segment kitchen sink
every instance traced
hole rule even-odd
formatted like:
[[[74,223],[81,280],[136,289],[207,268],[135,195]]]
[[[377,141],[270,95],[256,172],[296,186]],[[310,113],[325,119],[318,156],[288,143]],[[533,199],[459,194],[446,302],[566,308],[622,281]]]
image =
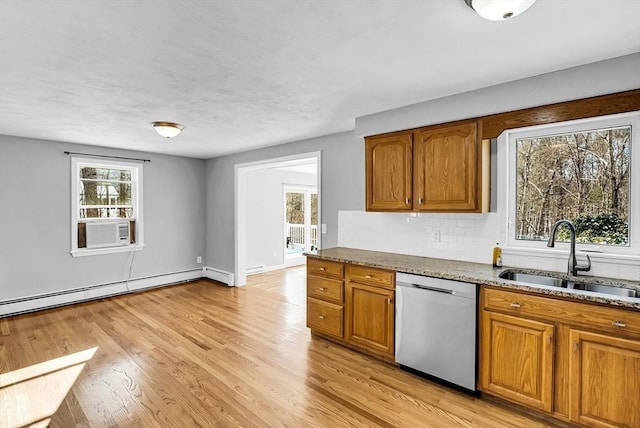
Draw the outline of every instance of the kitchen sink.
[[[632,297],[640,297],[637,290],[620,287],[599,284],[581,283],[569,283],[568,288],[601,293],[619,296]]]
[[[560,278],[557,278],[550,276],[535,274],[526,273],[510,270],[505,270],[499,274],[499,278],[515,281],[530,283],[541,285],[549,286],[562,287],[566,281]]]
[[[631,297],[640,297],[640,291],[619,286],[590,283],[575,282],[562,278],[563,275],[553,276],[553,274],[546,275],[542,274],[537,274],[515,270],[506,270],[501,272],[498,276],[503,279],[536,285],[550,286],[569,289],[580,290],[590,292],[601,293],[618,296]]]

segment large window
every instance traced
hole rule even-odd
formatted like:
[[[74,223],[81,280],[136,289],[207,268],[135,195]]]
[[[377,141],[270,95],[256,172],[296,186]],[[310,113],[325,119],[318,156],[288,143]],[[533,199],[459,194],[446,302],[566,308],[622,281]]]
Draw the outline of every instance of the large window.
[[[125,251],[129,251],[132,244],[140,246],[142,239],[142,200],[141,196],[142,166],[137,163],[108,161],[73,157],[72,162],[72,252],[73,256]],[[92,233],[102,240],[92,248],[91,237]],[[110,242],[110,227],[114,232],[114,242]],[[117,240],[119,232],[121,239]],[[126,241],[123,235],[128,235]],[[124,231],[128,227],[128,232]]]
[[[633,113],[513,131],[508,135],[509,177],[509,204],[508,239],[509,245],[521,247],[543,247],[555,222],[561,219],[571,220],[576,228],[576,239],[581,249],[603,253],[640,255],[638,205],[640,165],[639,114]],[[563,227],[558,230],[557,241],[569,241],[569,230]]]

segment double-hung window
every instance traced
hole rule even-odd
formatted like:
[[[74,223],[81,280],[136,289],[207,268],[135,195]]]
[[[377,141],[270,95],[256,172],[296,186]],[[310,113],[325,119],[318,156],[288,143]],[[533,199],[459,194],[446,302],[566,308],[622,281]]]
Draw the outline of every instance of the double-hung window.
[[[506,182],[507,243],[509,247],[544,249],[554,223],[561,219],[568,219],[575,225],[577,249],[613,257],[640,256],[640,112],[629,113],[507,131],[499,140],[501,147],[506,147],[506,174],[502,175],[501,182]],[[563,226],[557,231],[557,241],[569,241],[569,230]]]
[[[73,157],[71,184],[72,193],[71,254],[77,256],[121,252],[141,248],[143,235],[142,222],[142,164],[129,162]]]

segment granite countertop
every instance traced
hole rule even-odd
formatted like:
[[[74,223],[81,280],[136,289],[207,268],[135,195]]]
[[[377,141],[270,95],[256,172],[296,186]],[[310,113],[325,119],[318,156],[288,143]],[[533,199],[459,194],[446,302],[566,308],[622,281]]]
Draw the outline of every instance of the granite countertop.
[[[564,297],[579,300],[640,310],[640,298],[617,296],[594,292],[531,284],[503,279],[498,276],[500,272],[510,267],[495,268],[487,264],[423,257],[356,249],[337,247],[328,249],[319,250],[315,253],[305,253],[305,256],[347,263],[375,267],[402,272],[453,280],[477,284],[482,284],[546,295]],[[630,281],[590,276],[583,275],[576,277],[561,274],[563,278],[578,282],[585,282],[616,286],[633,289],[640,291],[640,281]],[[547,273],[549,272],[516,268],[527,273]]]

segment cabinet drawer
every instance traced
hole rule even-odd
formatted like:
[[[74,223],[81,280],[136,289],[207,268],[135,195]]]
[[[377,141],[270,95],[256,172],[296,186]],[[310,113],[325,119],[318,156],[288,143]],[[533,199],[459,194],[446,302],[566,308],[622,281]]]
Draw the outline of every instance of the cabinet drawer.
[[[344,270],[344,264],[339,262],[325,260],[312,258],[307,258],[307,275],[317,275],[342,279]]]
[[[349,280],[370,285],[393,289],[395,288],[395,272],[363,266],[349,265],[348,269],[349,275]]]
[[[531,295],[489,288],[484,288],[484,309],[497,310],[512,313],[518,313],[530,316],[558,321],[568,325],[587,326],[610,332],[634,334],[640,334],[640,312],[557,299]]]
[[[313,297],[324,300],[331,301],[338,304],[342,304],[343,300],[343,281],[341,280],[330,279],[319,277],[309,276],[307,280],[307,294],[309,297]]]
[[[343,306],[311,298],[307,298],[307,327],[314,330],[334,336],[338,338],[343,338]]]

